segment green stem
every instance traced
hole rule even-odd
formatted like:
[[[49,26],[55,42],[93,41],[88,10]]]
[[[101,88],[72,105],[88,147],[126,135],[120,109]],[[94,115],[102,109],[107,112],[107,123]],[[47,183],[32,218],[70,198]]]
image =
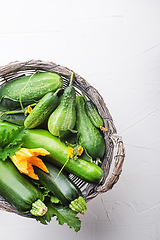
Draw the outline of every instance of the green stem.
[[[6,114],[11,114],[24,113],[24,111],[22,110],[14,110],[16,111],[11,111],[3,112]]]
[[[54,94],[55,95],[59,94],[57,93],[63,88],[59,88],[59,90],[58,88]]]
[[[72,85],[74,73],[72,71],[72,73],[69,86],[71,86]]]
[[[56,181],[62,171],[68,162],[69,161],[69,157],[62,167],[54,180],[55,181]]]
[[[25,108],[24,110],[20,109],[22,110],[16,110],[3,112],[2,116],[4,114],[8,114],[6,115],[10,114],[14,114],[23,113],[25,112]],[[36,105],[36,103],[34,103],[30,105],[31,107]]]
[[[85,214],[85,211],[87,211],[87,206],[85,200],[81,195],[80,197],[70,202],[72,203],[69,204],[69,208],[76,212],[77,212],[83,215]]]
[[[44,204],[39,198],[36,202],[32,203],[32,209],[30,211],[32,215],[37,216],[43,216],[47,211],[48,210],[45,204]]]

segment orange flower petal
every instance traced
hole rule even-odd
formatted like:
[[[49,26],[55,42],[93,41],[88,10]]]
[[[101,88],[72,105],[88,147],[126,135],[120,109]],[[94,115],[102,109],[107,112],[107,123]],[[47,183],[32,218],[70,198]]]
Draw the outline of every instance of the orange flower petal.
[[[108,130],[108,128],[106,127],[100,126],[100,130],[101,130],[105,132],[109,131]]]
[[[28,149],[28,150],[31,154],[33,156],[39,156],[37,155],[45,156],[50,154],[48,151],[42,148],[37,148],[35,149]]]
[[[29,162],[28,164],[28,168],[27,169],[28,171],[27,175],[32,178],[38,180],[39,178],[37,174],[35,174],[34,170],[31,164]]]
[[[22,174],[23,173],[27,174],[28,173],[27,168],[28,168],[27,165],[27,161],[25,160],[20,159],[17,155],[13,155],[15,156],[10,156],[11,159],[14,164],[19,170]]]
[[[35,179],[39,179],[37,175],[34,173],[34,169],[33,169],[32,165],[36,166],[44,171],[48,173],[49,172],[47,168],[41,159],[35,156],[41,155],[43,156],[47,155],[51,154],[50,153],[44,149],[41,148],[35,149],[20,148],[15,154],[14,156],[10,156],[10,157],[12,161],[19,170],[20,172],[25,174]]]
[[[27,161],[30,161],[28,162],[32,164],[30,165],[33,165],[39,168],[48,173],[49,172],[46,166],[40,158],[36,157],[32,157]]]

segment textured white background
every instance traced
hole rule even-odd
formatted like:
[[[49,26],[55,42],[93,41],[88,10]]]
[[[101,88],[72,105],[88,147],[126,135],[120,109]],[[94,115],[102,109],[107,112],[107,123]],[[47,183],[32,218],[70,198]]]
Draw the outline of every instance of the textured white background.
[[[0,66],[16,60],[23,61],[34,59],[39,59],[47,61],[52,61],[72,69],[87,80],[90,84],[96,88],[103,97],[112,116],[119,135],[123,137],[126,150],[126,157],[122,173],[119,181],[111,191],[96,198],[88,203],[88,210],[85,216],[81,217],[82,225],[80,232],[76,233],[66,225],[60,227],[54,218],[48,226],[42,225],[38,222],[9,213],[0,211],[0,240],[7,240],[13,239],[20,240],[42,240],[46,239],[87,240],[160,240],[160,165],[159,161],[160,151],[160,51],[160,0],[154,0],[55,0],[6,0],[0,2]]]

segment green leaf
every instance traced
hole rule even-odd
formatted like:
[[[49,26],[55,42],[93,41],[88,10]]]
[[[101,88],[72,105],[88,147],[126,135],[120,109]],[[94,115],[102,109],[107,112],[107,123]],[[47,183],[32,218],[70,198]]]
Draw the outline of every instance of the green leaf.
[[[40,217],[36,217],[36,220],[41,222],[43,224],[47,224],[47,222],[50,222],[53,216],[56,216],[56,220],[58,221],[59,225],[64,225],[66,223],[70,228],[74,228],[74,229],[77,233],[81,228],[81,222],[79,218],[75,216],[77,215],[77,213],[69,208],[70,207],[66,207],[60,204],[53,204],[49,202],[47,203],[49,204],[45,203],[48,209],[48,210],[44,216]]]
[[[77,133],[77,131],[76,130],[72,130],[68,129],[69,130],[60,130],[59,133],[59,137],[61,141],[65,143],[74,144],[78,142]]]
[[[23,113],[13,114],[6,114],[4,113],[1,117],[0,115],[0,120],[5,121],[16,124],[22,126],[26,117]]]
[[[88,162],[92,162],[92,158],[88,153],[86,149],[84,147],[84,150],[81,156],[82,159],[88,161]]]
[[[25,127],[20,127],[14,124],[6,123],[4,123],[0,122],[0,159],[4,161],[10,155],[14,155],[17,150],[22,146],[23,142],[23,137],[26,131],[24,128]]]
[[[52,195],[51,197],[50,195],[50,199],[51,203],[59,203],[60,201],[57,197]]]
[[[65,223],[71,228],[75,228],[73,229],[77,232],[80,230],[81,226],[81,222],[77,216],[76,218],[77,213],[72,210],[68,207],[65,207],[59,204],[52,204],[53,212],[54,215],[56,215],[56,220],[60,223],[58,224],[63,225]]]

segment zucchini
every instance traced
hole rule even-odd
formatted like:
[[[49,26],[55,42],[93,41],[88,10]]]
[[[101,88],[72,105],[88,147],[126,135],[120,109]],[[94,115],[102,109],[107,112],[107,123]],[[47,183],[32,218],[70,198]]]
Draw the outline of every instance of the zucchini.
[[[76,95],[74,87],[72,86],[73,74],[72,75],[69,86],[65,88],[61,101],[59,105],[56,109],[50,116],[48,122],[48,129],[51,134],[55,136],[59,136],[59,132],[60,130],[64,130],[73,129],[75,125],[76,121]]]
[[[68,159],[68,147],[62,142],[61,142],[59,138],[52,135],[52,134],[45,130],[39,129],[32,129],[26,131],[24,136],[23,139],[23,146],[27,148],[43,148],[50,152],[49,159],[52,163],[59,167],[63,166],[66,171],[75,175],[85,181],[88,182],[98,184],[96,183],[102,182],[101,181],[103,177],[103,172],[101,168],[93,162],[89,162],[79,158],[75,160],[71,158],[72,159]],[[48,159],[46,155],[43,159],[43,160]]]
[[[33,185],[25,175],[21,174],[12,162],[8,159],[4,161],[0,160],[0,195],[19,212],[25,214],[31,213],[33,215],[37,216],[41,216],[45,214],[47,210],[47,207],[43,204],[44,197],[43,195],[38,188]]]
[[[58,98],[57,94],[60,89],[58,89],[55,93],[53,92],[49,92],[42,97],[38,103],[33,109],[30,114],[29,114],[24,122],[24,126],[29,129],[34,128],[38,126],[46,120],[54,109],[57,107],[58,103]]]
[[[8,82],[3,85],[0,89],[0,110],[3,111],[10,110],[14,110],[20,108],[22,103],[24,107],[25,106],[36,102],[40,99],[48,92],[52,91],[55,92],[59,87],[60,89],[63,85],[63,79],[58,74],[50,72],[42,72],[44,73],[39,73],[28,76],[18,78],[14,80]]]
[[[103,136],[99,130],[93,125],[88,116],[86,113],[85,106],[85,102],[83,97],[81,96],[77,96],[76,98],[76,102],[77,120],[76,126],[79,134],[79,144],[85,148],[90,156],[94,159],[99,159],[103,158],[105,151],[105,142]]]
[[[81,196],[81,192],[79,188],[68,178],[68,174],[65,173],[67,172],[60,172],[60,169],[52,164],[48,162],[45,162],[45,166],[46,164],[48,171],[49,169],[49,173],[46,173],[37,167],[33,169],[35,169],[35,173],[39,176],[39,178],[38,182],[43,186],[52,192],[60,201],[63,205],[69,205],[71,201],[72,201],[80,196]]]

